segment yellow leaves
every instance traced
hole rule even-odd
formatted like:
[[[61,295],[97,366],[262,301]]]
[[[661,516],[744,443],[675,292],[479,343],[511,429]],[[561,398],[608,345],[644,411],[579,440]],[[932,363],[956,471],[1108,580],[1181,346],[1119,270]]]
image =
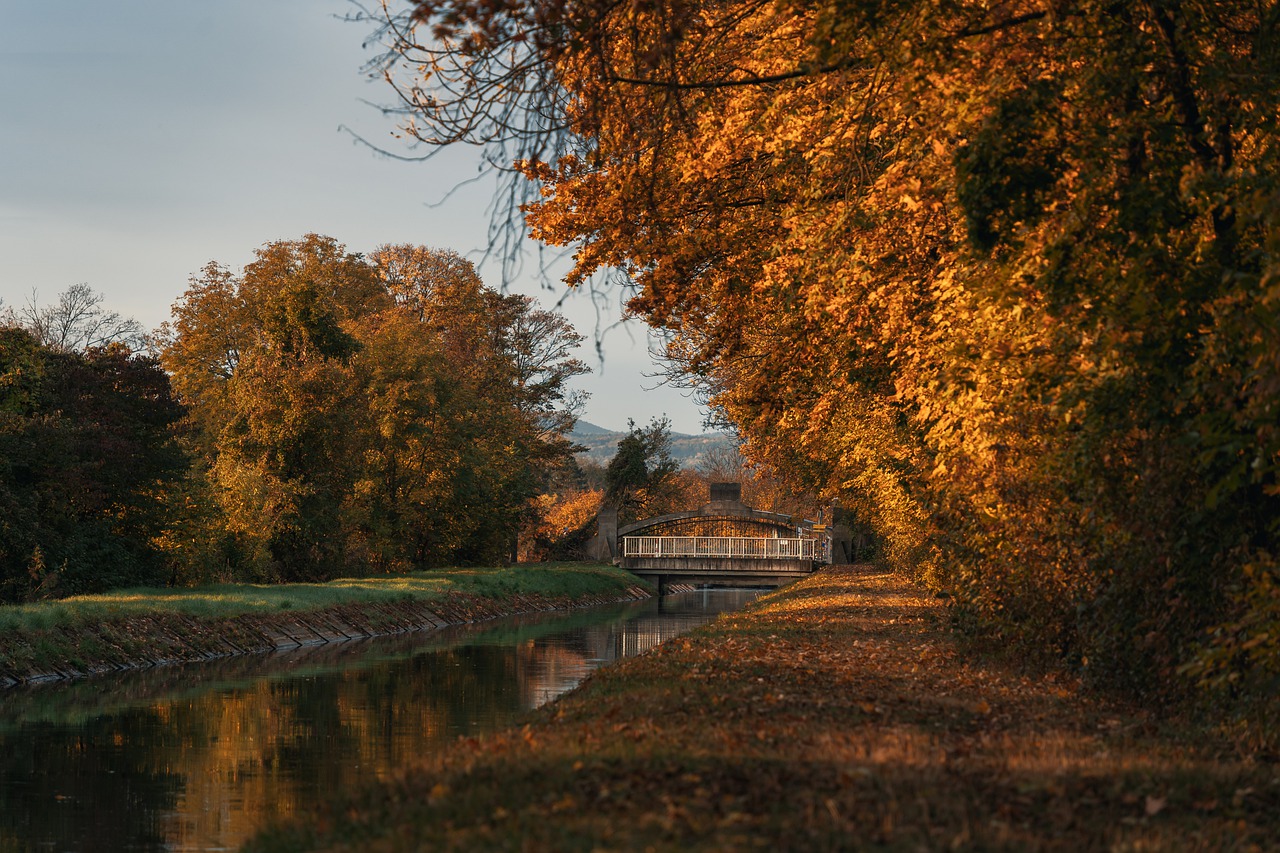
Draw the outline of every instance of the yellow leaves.
[[[676,336],[678,361],[744,433],[756,455],[853,505],[882,538],[885,554],[910,571],[924,558],[936,569],[963,551],[974,565],[951,562],[949,570],[973,584],[985,615],[998,620],[1027,606],[1075,637],[1074,603],[1024,581],[1036,570],[1075,590],[1099,586],[1089,569],[1129,553],[1140,576],[1139,542],[1155,542],[1180,511],[1177,498],[1158,511],[1143,465],[1199,483],[1198,470],[1162,450],[1186,431],[1130,430],[1129,419],[1171,424],[1194,410],[1235,420],[1236,437],[1255,446],[1238,478],[1273,493],[1275,376],[1263,322],[1226,324],[1251,344],[1213,343],[1238,355],[1207,356],[1196,291],[1268,288],[1268,274],[1236,269],[1271,256],[1272,151],[1261,144],[1267,101],[1220,64],[1248,39],[1204,18],[1186,26],[1191,65],[1224,72],[1203,76],[1231,129],[1232,169],[1218,169],[1204,150],[1192,157],[1170,125],[1167,69],[1140,34],[1151,13],[1138,11],[1133,28],[1028,20],[1003,25],[989,8],[906,7],[874,22],[794,4],[687,6],[695,25],[673,37],[646,7],[627,7],[631,27],[600,18],[596,39],[564,46],[553,58],[587,162],[520,166],[543,182],[544,200],[528,212],[536,236],[579,247],[571,283],[610,265],[630,272],[642,292],[631,307]],[[633,68],[704,87],[618,86],[605,69]],[[1215,390],[1202,399],[1179,392],[1190,361],[1199,361]],[[845,66],[758,85],[736,85],[758,77],[844,61]],[[1110,507],[1077,527],[1060,520],[1094,503]],[[1145,93],[1119,110],[1115,92]],[[1249,209],[1251,225],[1220,226]],[[1100,20],[1089,6],[1078,22]]]
[[[622,663],[619,670],[560,700],[567,713],[539,718],[532,743],[519,730],[493,734],[489,745],[466,755],[454,748],[432,755],[396,794],[417,802],[438,783],[452,791],[420,822],[367,827],[369,845],[393,838],[392,849],[427,849],[504,844],[552,848],[566,837],[585,837],[611,849],[785,847],[832,838],[877,838],[892,846],[927,848],[957,837],[970,847],[1045,846],[1091,849],[1117,838],[1158,847],[1172,837],[1246,837],[1266,843],[1270,817],[1264,809],[1267,773],[1214,750],[1189,749],[1185,738],[1151,734],[1141,715],[1114,715],[1102,730],[1090,725],[1105,710],[1078,689],[958,653],[941,623],[920,619],[939,607],[887,573],[862,570],[814,576],[751,609],[656,654]],[[727,676],[708,690],[671,690],[688,666],[722,669]],[[947,657],[914,667],[924,645]]]
[[[578,807],[578,802],[576,798],[570,794],[566,794],[557,800],[551,805],[550,809],[553,814],[560,814],[575,811]]]

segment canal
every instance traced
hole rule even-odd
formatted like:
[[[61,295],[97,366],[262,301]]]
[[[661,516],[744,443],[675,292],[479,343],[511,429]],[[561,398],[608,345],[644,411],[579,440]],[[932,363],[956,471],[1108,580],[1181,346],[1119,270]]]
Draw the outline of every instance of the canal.
[[[0,851],[194,851],[235,849],[267,821],[306,813],[313,804],[353,787],[389,777],[399,768],[459,737],[508,725],[521,714],[570,690],[595,668],[642,651],[749,602],[757,591],[713,590],[679,594],[637,603],[530,617],[515,617],[463,628],[306,648],[0,692]]]

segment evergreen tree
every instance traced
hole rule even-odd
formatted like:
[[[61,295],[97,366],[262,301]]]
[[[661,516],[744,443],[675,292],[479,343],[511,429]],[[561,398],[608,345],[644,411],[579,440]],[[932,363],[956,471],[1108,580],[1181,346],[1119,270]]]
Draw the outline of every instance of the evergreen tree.
[[[618,443],[617,449],[605,469],[605,503],[618,509],[620,523],[625,524],[643,518],[662,514],[683,508],[677,505],[682,495],[678,478],[679,466],[670,455],[670,420],[653,418],[647,427],[638,427],[633,420],[628,420],[628,432]]]

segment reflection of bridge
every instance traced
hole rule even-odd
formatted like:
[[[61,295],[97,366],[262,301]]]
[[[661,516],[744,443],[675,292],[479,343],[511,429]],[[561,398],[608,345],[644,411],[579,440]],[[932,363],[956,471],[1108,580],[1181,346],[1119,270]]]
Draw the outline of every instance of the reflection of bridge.
[[[777,586],[811,573],[818,564],[827,562],[828,542],[819,525],[783,515],[755,510],[740,502],[740,484],[712,484],[711,502],[697,510],[644,519],[618,529],[601,514],[601,541],[617,564],[663,588],[673,583],[721,586]]]

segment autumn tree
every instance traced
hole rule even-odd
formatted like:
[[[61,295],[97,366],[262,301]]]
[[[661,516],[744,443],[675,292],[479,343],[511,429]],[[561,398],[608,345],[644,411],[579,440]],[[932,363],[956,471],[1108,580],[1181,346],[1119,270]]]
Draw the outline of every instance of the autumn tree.
[[[753,464],[744,456],[736,445],[727,445],[712,448],[698,458],[694,466],[695,473],[706,486],[716,482],[735,482],[741,485],[742,501],[753,508],[801,518],[817,519],[821,508],[819,502],[812,494],[797,494],[788,484],[786,479],[766,464]]]
[[[353,332],[357,319],[391,302],[371,268],[331,239],[310,235],[298,241],[267,244],[239,278],[216,266],[207,266],[175,309],[174,320],[162,332],[166,344],[162,358],[199,428],[206,466],[230,532],[257,547],[259,562],[283,579],[298,580],[330,577],[344,564],[341,511],[360,461],[358,434],[361,420],[350,361],[361,346]]]
[[[532,180],[524,211],[534,236],[575,250],[571,285],[607,269],[623,271],[638,291],[630,307],[669,335],[672,361],[743,434],[746,452],[871,519],[893,564],[953,593],[965,624],[1068,659],[1094,678],[1142,691],[1166,690],[1178,672],[1260,686],[1280,671],[1280,484],[1280,348],[1276,322],[1277,10],[1243,2],[1039,5],[1030,3],[638,3],[426,0],[384,10],[389,74],[419,142],[485,144]]]
[[[471,264],[455,254],[409,246],[385,246],[371,256],[402,311],[421,325],[437,331],[443,377],[449,386],[451,438],[435,442],[437,448],[453,448],[454,492],[440,503],[439,511],[460,519],[452,528],[474,530],[474,536],[449,544],[450,552],[470,560],[510,558],[514,531],[531,520],[535,497],[545,490],[552,472],[566,461],[577,448],[568,438],[578,415],[578,398],[569,388],[570,381],[588,369],[573,353],[582,338],[560,314],[543,310],[529,297],[501,294],[483,285]]]
[[[349,253],[331,238],[309,235],[301,240],[267,244],[240,277],[213,264],[196,276],[163,334],[165,363],[193,415],[204,474],[234,542],[208,541],[215,550],[241,552],[262,577],[302,579],[330,577],[341,571],[398,570],[453,561],[502,560],[535,495],[541,467],[556,463],[572,449],[563,435],[573,423],[558,407],[580,365],[568,353],[578,340],[567,324],[546,323],[528,332],[539,310],[524,298],[503,296],[484,286],[470,264],[455,254],[408,246],[385,246],[367,258]],[[528,348],[545,358],[530,363]]]

